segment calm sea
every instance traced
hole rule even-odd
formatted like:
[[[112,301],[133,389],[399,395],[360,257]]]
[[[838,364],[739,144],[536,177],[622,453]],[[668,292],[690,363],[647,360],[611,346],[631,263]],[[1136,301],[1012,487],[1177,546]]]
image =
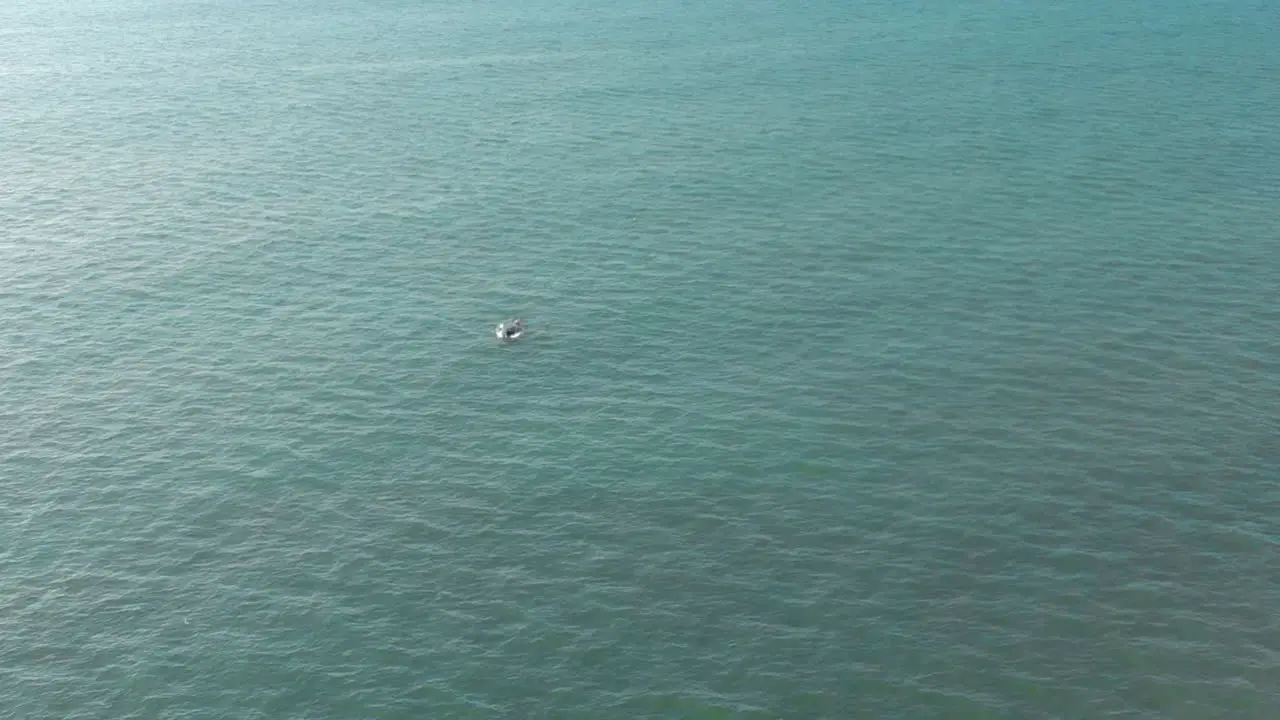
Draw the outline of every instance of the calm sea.
[[[870,0],[220,0],[8,0],[0,5],[0,718],[7,720],[809,719],[908,718],[1272,720],[1280,707],[1280,5],[1259,0]],[[530,333],[513,346],[493,340],[495,323],[521,315]]]

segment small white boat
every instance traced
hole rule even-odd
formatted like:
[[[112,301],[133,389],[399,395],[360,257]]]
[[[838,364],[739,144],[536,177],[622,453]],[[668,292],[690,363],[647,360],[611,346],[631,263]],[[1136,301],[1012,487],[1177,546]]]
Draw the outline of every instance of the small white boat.
[[[507,342],[513,342],[519,339],[523,333],[525,329],[523,321],[519,318],[509,318],[495,328],[495,336],[500,340]]]

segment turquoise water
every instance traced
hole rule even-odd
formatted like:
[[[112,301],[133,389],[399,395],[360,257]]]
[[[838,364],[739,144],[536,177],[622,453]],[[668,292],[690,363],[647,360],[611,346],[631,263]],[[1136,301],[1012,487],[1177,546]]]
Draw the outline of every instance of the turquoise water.
[[[854,2],[495,0],[16,2],[0,7],[0,718],[165,718],[1268,718],[1280,703],[1280,9],[1260,1]],[[514,346],[494,343],[492,326],[511,314],[529,320],[529,337]]]

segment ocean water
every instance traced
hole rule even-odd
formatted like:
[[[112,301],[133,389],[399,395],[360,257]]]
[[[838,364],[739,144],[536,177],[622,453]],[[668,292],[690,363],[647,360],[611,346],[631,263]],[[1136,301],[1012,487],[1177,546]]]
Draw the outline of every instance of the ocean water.
[[[366,0],[9,0],[0,5],[0,719],[780,718],[1277,718],[1280,704],[1280,5],[1253,0],[874,1]],[[491,328],[510,314],[529,320],[527,339],[498,345]]]

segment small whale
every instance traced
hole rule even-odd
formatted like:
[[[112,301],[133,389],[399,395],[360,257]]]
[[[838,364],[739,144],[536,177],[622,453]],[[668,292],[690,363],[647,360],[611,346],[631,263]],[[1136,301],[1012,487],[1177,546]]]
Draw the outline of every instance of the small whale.
[[[525,329],[523,320],[519,318],[509,318],[495,328],[495,336],[500,340],[504,342],[513,342],[519,339],[522,335]]]

